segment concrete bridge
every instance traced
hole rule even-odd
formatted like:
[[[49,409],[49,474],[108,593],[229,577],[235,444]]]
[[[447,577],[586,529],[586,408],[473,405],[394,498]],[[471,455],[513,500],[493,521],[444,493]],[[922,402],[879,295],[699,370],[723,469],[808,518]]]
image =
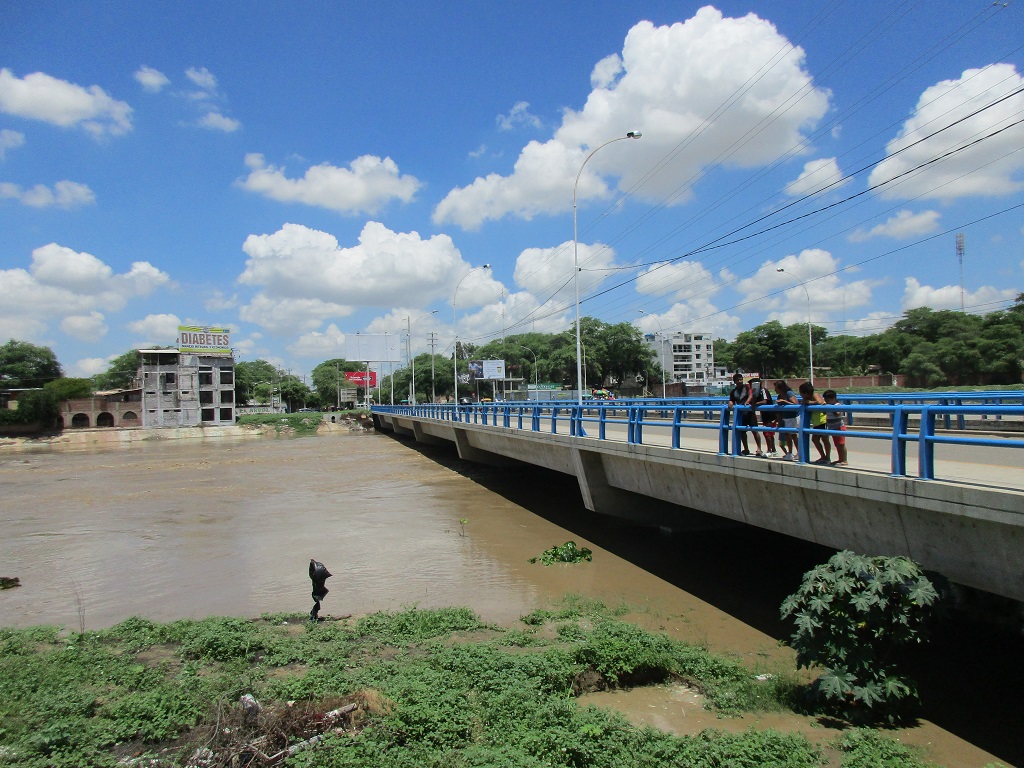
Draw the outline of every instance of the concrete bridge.
[[[601,438],[538,429],[513,418],[509,426],[462,421],[457,411],[422,413],[383,408],[373,410],[377,428],[427,444],[454,446],[462,460],[498,466],[537,465],[576,477],[587,510],[673,530],[696,530],[744,523],[840,549],[871,555],[905,555],[955,582],[1024,602],[1024,479],[1019,450],[1003,451],[1004,459],[980,459],[982,447],[961,450],[963,461],[949,460],[942,475],[958,479],[927,480],[890,474],[886,441],[848,439],[851,466],[842,468],[721,454],[716,430],[686,438],[685,447],[674,447],[667,430],[660,436],[648,427],[642,445],[629,440],[625,425],[611,425]]]

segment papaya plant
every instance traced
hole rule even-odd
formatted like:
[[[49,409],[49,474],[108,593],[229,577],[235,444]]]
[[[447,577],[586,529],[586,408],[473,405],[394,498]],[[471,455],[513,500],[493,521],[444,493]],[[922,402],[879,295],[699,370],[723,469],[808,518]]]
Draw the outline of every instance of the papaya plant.
[[[820,666],[825,672],[810,686],[811,699],[828,711],[853,722],[900,721],[919,703],[915,682],[897,671],[893,653],[902,646],[924,642],[926,625],[938,599],[938,592],[917,563],[906,557],[866,556],[843,550],[804,575],[800,588],[781,603],[782,618],[793,618],[796,627],[790,645],[796,650],[799,667]]]

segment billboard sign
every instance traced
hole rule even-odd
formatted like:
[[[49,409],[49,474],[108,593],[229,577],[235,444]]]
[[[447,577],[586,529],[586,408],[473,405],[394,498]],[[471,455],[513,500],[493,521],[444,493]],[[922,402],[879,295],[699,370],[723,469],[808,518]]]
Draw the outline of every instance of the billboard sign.
[[[178,341],[180,353],[204,355],[218,355],[231,356],[230,329],[207,326],[178,326]]]
[[[345,380],[353,383],[360,387],[366,387],[367,371],[358,371],[356,372],[344,372],[344,376]],[[369,371],[369,386],[373,387],[377,386],[377,371]]]
[[[479,379],[486,380],[497,380],[505,378],[505,360],[474,360],[468,362],[468,378],[471,380]]]

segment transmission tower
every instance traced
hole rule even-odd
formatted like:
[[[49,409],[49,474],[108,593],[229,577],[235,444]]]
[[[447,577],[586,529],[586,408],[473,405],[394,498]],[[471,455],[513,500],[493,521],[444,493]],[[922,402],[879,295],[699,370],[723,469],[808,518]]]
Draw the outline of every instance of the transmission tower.
[[[960,297],[961,311],[965,311],[964,296],[964,282],[963,261],[965,246],[964,234],[959,232],[956,236],[956,252],[959,264],[960,278]]]

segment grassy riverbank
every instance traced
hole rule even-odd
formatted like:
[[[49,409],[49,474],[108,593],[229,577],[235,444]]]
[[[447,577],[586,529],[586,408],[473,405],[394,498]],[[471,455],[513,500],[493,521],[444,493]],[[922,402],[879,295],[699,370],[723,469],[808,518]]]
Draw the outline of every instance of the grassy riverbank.
[[[0,763],[19,767],[145,765],[149,766],[292,765],[358,768],[406,768],[410,766],[524,768],[535,766],[786,766],[925,766],[910,750],[876,731],[848,730],[838,743],[815,744],[803,736],[770,730],[733,733],[709,730],[691,738],[633,726],[618,712],[577,705],[578,695],[595,689],[684,683],[700,692],[709,706],[726,718],[743,712],[787,709],[800,690],[796,676],[783,670],[753,669],[619,619],[623,612],[583,598],[567,598],[561,610],[533,612],[512,629],[483,624],[469,609],[408,610],[312,624],[302,616],[269,615],[255,621],[221,617],[159,624],[134,617],[104,631],[62,634],[56,628],[0,629]],[[238,702],[248,693],[260,704]],[[287,749],[301,747],[288,759]]]

